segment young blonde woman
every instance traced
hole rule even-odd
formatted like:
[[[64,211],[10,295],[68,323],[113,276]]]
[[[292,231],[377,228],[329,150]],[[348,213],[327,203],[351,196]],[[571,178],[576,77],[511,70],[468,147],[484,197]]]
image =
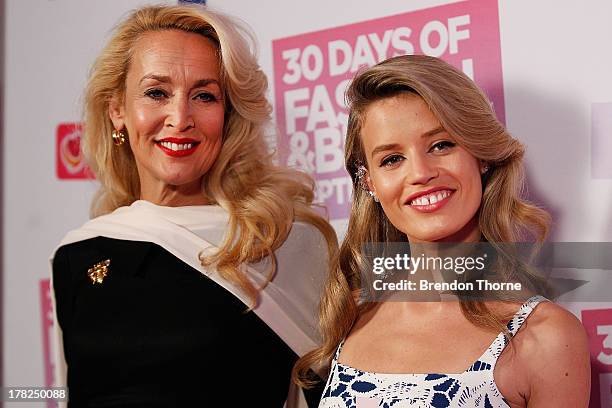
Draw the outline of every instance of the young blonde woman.
[[[334,252],[335,234],[327,222],[312,209],[313,182],[302,174],[273,165],[265,143],[264,130],[270,119],[270,106],[266,99],[267,79],[259,67],[247,31],[230,18],[199,6],[163,6],[138,9],[120,24],[94,64],[85,93],[85,133],[83,143],[87,160],[101,185],[92,205],[92,220],[66,236],[53,256],[53,281],[59,338],[57,382],[69,385],[69,407],[177,407],[232,406],[283,407],[288,398],[291,368],[298,357],[318,343],[314,316],[327,266],[326,254]]]
[[[433,243],[510,243],[527,239],[537,242],[545,240],[549,221],[548,213],[521,198],[523,146],[498,122],[487,98],[468,77],[442,60],[425,56],[403,56],[390,59],[360,73],[347,90],[350,113],[345,152],[346,167],[353,180],[353,200],[347,234],[331,272],[322,301],[320,319],[325,343],[297,363],[295,372],[305,384],[304,369],[321,363],[331,368],[319,407],[588,407],[590,370],[586,335],[579,321],[569,312],[540,296],[529,296],[525,302],[501,301],[507,293],[494,293],[483,299],[470,298],[468,293],[458,294],[457,301],[431,302],[405,301],[364,302],[369,277],[363,274],[369,259],[364,251],[368,244],[406,242],[412,254],[430,253]],[[524,264],[507,275],[533,289],[543,286]],[[436,282],[434,274],[425,277]]]

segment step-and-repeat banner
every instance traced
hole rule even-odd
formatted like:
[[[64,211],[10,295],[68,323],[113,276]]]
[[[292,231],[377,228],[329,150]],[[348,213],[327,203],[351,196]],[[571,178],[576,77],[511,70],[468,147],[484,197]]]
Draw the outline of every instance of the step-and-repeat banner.
[[[552,241],[611,242],[612,234],[612,53],[606,52],[612,28],[606,16],[612,15],[612,4],[605,0],[576,3],[483,0],[343,1],[208,0],[208,5],[239,17],[251,26],[258,40],[260,63],[268,75],[277,133],[269,141],[277,149],[280,163],[308,171],[317,182],[317,199],[326,205],[331,220],[341,236],[345,231],[351,193],[350,180],[342,165],[347,116],[343,93],[355,72],[392,56],[417,53],[441,57],[466,73],[485,90],[498,116],[513,134],[528,146],[526,161],[530,198],[550,211],[554,218]],[[87,221],[89,203],[96,188],[80,150],[82,92],[89,67],[117,21],[131,9],[150,2],[133,0],[116,2],[98,0],[25,2],[6,0],[6,58],[4,138],[3,321],[4,385],[49,385],[53,383],[52,307],[49,295],[49,256],[65,232]],[[600,295],[603,287],[612,291],[610,271],[567,267],[563,276],[587,282],[558,300],[582,321],[588,333],[593,366],[591,407],[612,407],[612,302]]]

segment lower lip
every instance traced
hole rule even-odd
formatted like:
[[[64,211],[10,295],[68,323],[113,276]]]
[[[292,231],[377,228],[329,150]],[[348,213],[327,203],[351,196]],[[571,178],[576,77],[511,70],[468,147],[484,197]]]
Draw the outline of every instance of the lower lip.
[[[199,144],[194,144],[194,146],[188,149],[180,150],[176,151],[165,147],[159,143],[155,144],[167,155],[173,157],[183,157],[188,156],[194,153],[197,148]]]
[[[444,207],[454,193],[454,191],[447,196],[441,200],[436,202],[436,203],[425,205],[409,205],[409,207],[419,212],[428,213],[434,212]]]

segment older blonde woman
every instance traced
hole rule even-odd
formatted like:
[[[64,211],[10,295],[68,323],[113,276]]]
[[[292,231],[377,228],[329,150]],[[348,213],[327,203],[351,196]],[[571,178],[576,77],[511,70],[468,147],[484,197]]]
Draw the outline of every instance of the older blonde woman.
[[[315,363],[329,364],[331,370],[320,407],[478,407],[497,408],[520,407],[587,407],[589,398],[589,355],[586,334],[579,321],[570,313],[539,295],[546,286],[517,258],[506,258],[512,252],[504,246],[530,237],[538,243],[545,239],[549,222],[548,214],[521,197],[524,146],[498,122],[485,95],[466,75],[438,58],[417,55],[392,58],[360,73],[347,89],[350,111],[345,156],[347,169],[353,178],[354,195],[347,233],[324,294],[321,310],[324,345],[297,363],[297,373]],[[494,290],[485,296],[478,290],[455,291],[456,301],[439,301],[452,294],[433,291],[398,296],[391,290],[377,302],[367,302],[371,272],[366,245],[404,243],[408,254],[428,256],[450,246],[455,252],[463,246],[487,243],[498,250],[498,262],[491,270],[497,280],[517,282],[529,289],[520,294]],[[416,279],[441,284],[439,267],[415,268]]]
[[[247,31],[230,18],[198,6],[161,6],[138,9],[120,24],[94,64],[86,91],[84,152],[101,185],[92,205],[92,220],[66,236],[53,256],[53,282],[57,319],[61,332],[60,367],[65,358],[67,373],[58,372],[59,380],[66,378],[70,393],[70,406],[206,406],[213,401],[222,406],[283,406],[288,396],[290,372],[296,358],[317,343],[315,312],[328,255],[335,251],[335,234],[327,222],[312,209],[313,183],[302,174],[273,165],[264,140],[264,128],[270,120],[270,106],[265,97],[267,82],[253,55]]]

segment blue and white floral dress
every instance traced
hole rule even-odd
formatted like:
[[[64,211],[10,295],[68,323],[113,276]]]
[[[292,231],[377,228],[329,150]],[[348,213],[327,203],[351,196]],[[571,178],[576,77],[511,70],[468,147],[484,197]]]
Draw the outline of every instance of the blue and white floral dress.
[[[464,373],[452,374],[385,374],[362,371],[337,362],[344,341],[340,344],[332,361],[331,371],[320,403],[319,408],[368,408],[372,407],[391,408],[417,407],[424,408],[460,407],[479,408],[510,408],[496,386],[493,373],[497,360],[508,343],[505,333],[500,333],[482,355]],[[525,302],[507,325],[511,336],[515,335],[529,315],[538,304],[546,299],[540,296],[534,296]]]

